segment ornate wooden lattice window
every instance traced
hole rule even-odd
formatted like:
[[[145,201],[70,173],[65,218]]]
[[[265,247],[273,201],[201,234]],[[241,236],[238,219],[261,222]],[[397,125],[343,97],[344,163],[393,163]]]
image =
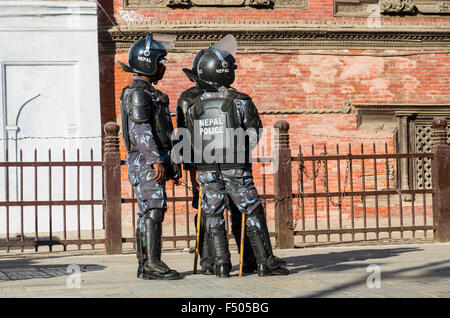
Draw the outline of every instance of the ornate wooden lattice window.
[[[431,159],[429,158],[424,159],[416,158],[414,164],[415,165],[414,169],[416,177],[415,178],[416,186],[421,189],[426,188],[431,188]],[[419,152],[424,152],[428,153],[431,152],[431,125],[423,124],[415,124],[414,127],[414,148]]]
[[[414,148],[416,152],[423,152],[427,153],[431,152],[432,142],[432,129],[430,123],[419,119],[412,122],[412,128],[414,135]],[[415,186],[420,189],[424,188],[428,189],[432,187],[431,180],[431,160],[432,159],[428,158],[424,160],[417,158],[414,163],[415,179]],[[450,129],[447,129],[447,141],[450,145]]]

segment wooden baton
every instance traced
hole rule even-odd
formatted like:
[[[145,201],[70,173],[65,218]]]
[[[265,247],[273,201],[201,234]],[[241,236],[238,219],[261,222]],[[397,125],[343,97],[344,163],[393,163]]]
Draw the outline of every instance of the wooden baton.
[[[243,276],[242,275],[243,270],[244,252],[244,248],[245,230],[245,223],[246,217],[244,213],[242,213],[241,235],[240,240],[240,260],[239,273],[239,277]]]
[[[200,231],[201,231],[200,227],[201,223],[201,203],[202,193],[202,189],[203,188],[199,187],[199,201],[198,205],[197,222],[197,227],[196,244],[194,262],[194,266],[193,273],[196,274],[197,272],[197,267],[199,251],[200,235]]]

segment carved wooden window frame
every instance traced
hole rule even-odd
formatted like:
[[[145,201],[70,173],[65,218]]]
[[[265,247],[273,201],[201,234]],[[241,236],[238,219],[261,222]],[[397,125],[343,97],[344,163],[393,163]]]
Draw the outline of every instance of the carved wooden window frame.
[[[366,122],[378,122],[381,127],[387,119],[391,124],[396,122],[395,129],[393,132],[396,153],[407,153],[422,152],[416,145],[416,130],[419,125],[429,127],[431,127],[431,121],[436,117],[443,117],[450,121],[450,104],[426,104],[421,105],[413,104],[351,104],[356,110],[357,116],[358,130]],[[412,160],[412,164],[408,162],[408,159],[399,159],[400,166],[397,170],[395,186],[399,189],[421,188],[417,178],[418,174],[417,168],[420,163],[416,160]],[[424,152],[430,152],[431,137],[428,135],[427,146]],[[427,180],[431,180],[431,171],[429,166],[426,170]],[[431,183],[427,184],[426,188],[431,188]],[[448,129],[448,134],[450,137],[450,129]],[[428,159],[425,164],[430,164]],[[401,167],[407,165],[406,169]]]

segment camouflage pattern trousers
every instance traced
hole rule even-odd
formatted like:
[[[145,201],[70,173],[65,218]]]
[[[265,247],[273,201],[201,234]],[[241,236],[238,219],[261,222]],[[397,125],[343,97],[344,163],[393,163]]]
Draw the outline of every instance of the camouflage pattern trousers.
[[[209,170],[199,171],[198,180],[202,189],[201,207],[206,217],[206,224],[207,228],[220,226],[225,224],[224,211],[228,204],[227,200],[231,199],[239,211],[249,216],[262,203],[254,183],[251,170],[237,169],[222,169],[218,171],[214,170]],[[247,218],[247,226],[254,222],[252,218]]]
[[[128,179],[134,189],[137,198],[139,211],[137,213],[140,217],[146,212],[152,209],[161,209],[165,211],[167,208],[167,198],[165,188],[165,182],[158,184],[153,178],[155,175],[155,170],[152,168],[148,168],[146,169],[137,171],[129,172],[128,175]]]

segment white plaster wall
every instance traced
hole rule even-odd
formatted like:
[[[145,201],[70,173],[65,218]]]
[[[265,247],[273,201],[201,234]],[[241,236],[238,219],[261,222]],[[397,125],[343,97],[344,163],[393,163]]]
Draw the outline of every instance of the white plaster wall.
[[[38,161],[48,161],[50,148],[52,161],[62,161],[62,150],[66,151],[66,160],[76,160],[78,148],[81,160],[90,160],[90,150],[93,149],[94,160],[101,160],[101,141],[98,52],[97,31],[97,7],[95,1],[0,1],[0,120],[0,161],[5,161],[7,150],[11,161],[20,160],[21,149],[23,161],[34,161],[34,152],[36,148]],[[25,168],[23,177],[24,191],[20,192],[20,171],[15,168],[9,168],[9,200],[49,200],[50,196],[54,200],[63,200],[62,168],[54,167],[52,171],[52,189],[49,188],[49,168],[38,168],[38,195],[35,199],[34,168]],[[91,199],[90,168],[80,168],[80,199]],[[67,167],[66,198],[73,200],[77,198],[76,179],[76,169]],[[10,233],[20,232],[20,208],[10,207],[9,212]],[[38,215],[39,231],[45,232],[49,231],[49,207],[39,207]],[[34,207],[24,209],[25,233],[35,232]],[[102,177],[100,168],[94,168],[94,199],[102,199]],[[62,231],[62,207],[54,207],[52,213],[53,222],[52,227],[53,232]],[[81,207],[81,229],[91,228],[91,207]],[[77,229],[76,207],[68,207],[67,230]],[[6,199],[5,168],[0,168],[0,202]],[[0,234],[6,233],[6,208],[0,206]],[[94,216],[96,229],[102,227],[102,207],[95,207]],[[24,137],[33,137],[29,139],[19,139]]]

